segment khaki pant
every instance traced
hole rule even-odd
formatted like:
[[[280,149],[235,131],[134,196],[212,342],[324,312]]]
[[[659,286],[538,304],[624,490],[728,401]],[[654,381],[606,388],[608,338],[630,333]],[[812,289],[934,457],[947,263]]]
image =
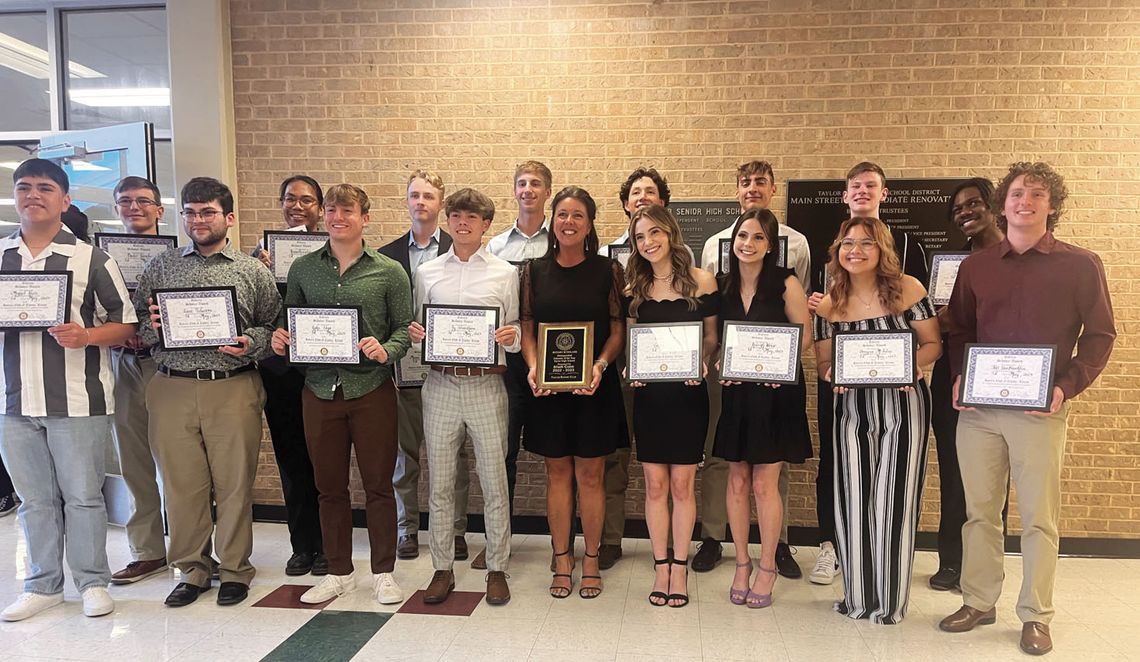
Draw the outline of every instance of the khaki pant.
[[[421,388],[397,389],[398,435],[399,446],[393,478],[393,482],[396,498],[399,536],[415,536],[419,530],[420,512],[418,488],[421,471],[420,465],[421,453],[425,438]],[[470,482],[468,455],[465,444],[459,449],[455,475],[454,536],[464,536],[467,529],[467,516]]]
[[[162,559],[166,557],[166,546],[160,489],[157,477],[155,454],[149,441],[149,418],[145,400],[147,386],[156,373],[156,362],[151,358],[138,358],[135,354],[122,350],[112,352],[112,367],[115,380],[114,392],[115,406],[112,434],[119,460],[121,474],[131,495],[132,505],[130,517],[125,526],[132,559],[137,561]]]
[[[1016,486],[1022,529],[1023,582],[1017,604],[1017,615],[1023,622],[1032,621],[1048,624],[1054,614],[1053,591],[1058,553],[1060,508],[1060,476],[1066,437],[1069,403],[1065,402],[1057,413],[1042,418],[1017,411],[985,409],[960,412],[957,430],[957,446],[967,509],[967,521],[962,530],[964,548],[961,583],[965,605],[986,611],[996,604],[1001,593],[1004,576],[1003,561],[1004,541],[1002,519],[1010,477]]]
[[[149,432],[164,480],[164,490],[170,534],[168,559],[183,575],[183,582],[205,587],[211,579],[211,534],[215,534],[221,580],[250,584],[256,572],[249,560],[252,550],[252,493],[262,432],[262,409],[266,398],[259,373],[248,371],[225,380],[207,381],[156,374],[146,389],[146,404],[150,413]],[[211,492],[216,503],[216,529],[211,517]]]

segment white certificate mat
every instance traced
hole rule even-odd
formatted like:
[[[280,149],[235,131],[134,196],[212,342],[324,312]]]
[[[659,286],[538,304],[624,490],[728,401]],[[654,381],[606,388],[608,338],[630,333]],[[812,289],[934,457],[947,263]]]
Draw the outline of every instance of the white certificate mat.
[[[1047,345],[974,344],[966,344],[959,398],[960,405],[983,408],[1006,408],[1029,411],[1048,411],[1052,401],[1056,347]]]
[[[483,366],[493,366],[498,364],[498,351],[494,336],[499,324],[499,311],[498,307],[424,304],[422,314],[425,337],[422,346],[423,362],[427,364]]]
[[[701,347],[703,339],[703,321],[656,324],[634,324],[627,328],[627,377],[629,381],[644,382],[702,380]]]
[[[128,289],[133,291],[137,286],[139,277],[143,271],[146,264],[151,258],[177,246],[177,237],[165,235],[140,235],[121,233],[94,233],[96,245],[113,257],[118,265]]]
[[[72,283],[72,273],[65,271],[12,271],[0,273],[0,330],[30,331],[46,329],[69,321]]]
[[[422,362],[422,346],[418,344],[412,344],[406,354],[395,365],[394,376],[396,388],[415,388],[422,387],[431,368]]]
[[[721,363],[721,379],[735,381],[747,381],[768,383],[799,384],[800,348],[803,330],[800,325],[792,324],[758,323],[738,321],[724,321]]]
[[[270,255],[273,267],[273,272],[276,282],[286,284],[289,270],[297,258],[317,250],[328,240],[328,234],[323,232],[273,231],[264,231],[263,245]]]
[[[629,245],[611,245],[609,248],[609,254],[611,258],[617,261],[621,265],[623,269],[627,266],[632,250]]]
[[[236,290],[234,286],[216,287],[165,289],[156,289],[153,293],[159,309],[161,321],[160,341],[163,349],[168,351],[204,349],[236,345],[234,338],[241,334],[237,311]]]
[[[932,304],[936,306],[943,306],[948,304],[950,299],[961,263],[971,254],[967,252],[938,252],[933,254],[931,265],[928,292]]]
[[[837,386],[856,387],[894,387],[909,386],[915,384],[915,334],[909,330],[896,331],[860,331],[838,332],[833,336],[832,384]]]
[[[360,364],[360,307],[329,307],[287,306],[286,311],[287,325],[290,335],[289,361],[296,364]]]

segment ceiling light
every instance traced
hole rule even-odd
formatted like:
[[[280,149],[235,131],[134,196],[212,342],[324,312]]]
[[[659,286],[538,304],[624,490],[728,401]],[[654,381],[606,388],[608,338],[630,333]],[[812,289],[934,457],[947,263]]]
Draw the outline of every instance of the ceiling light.
[[[105,88],[83,89],[69,89],[68,94],[71,100],[79,104],[91,107],[168,107],[170,103],[170,89],[165,86],[155,88]]]
[[[46,80],[50,79],[51,75],[48,52],[35,46],[6,34],[0,32],[0,65],[31,77]],[[105,74],[97,71],[73,61],[69,61],[68,66],[70,78],[106,78]]]

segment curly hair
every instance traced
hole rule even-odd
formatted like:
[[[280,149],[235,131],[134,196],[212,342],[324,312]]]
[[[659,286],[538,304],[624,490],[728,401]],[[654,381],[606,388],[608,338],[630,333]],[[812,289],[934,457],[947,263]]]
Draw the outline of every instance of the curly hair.
[[[639,180],[648,177],[653,181],[658,190],[658,195],[665,207],[669,205],[671,194],[667,181],[656,169],[642,167],[633,171],[622,184],[619,190],[619,198],[621,206],[628,218],[632,215],[626,209],[633,184]]]
[[[854,217],[843,222],[828,251],[830,259],[826,267],[830,281],[829,293],[835,310],[840,313],[845,313],[851,294],[851,284],[848,272],[840,266],[838,254],[841,241],[856,227],[862,227],[870,238],[875,241],[879,249],[879,258],[876,270],[876,284],[879,300],[885,310],[895,314],[902,310],[902,269],[893,238],[887,225],[878,219],[867,217]]]
[[[1063,177],[1045,162],[1015,162],[1009,166],[1009,171],[997,186],[990,207],[996,212],[998,226],[1004,233],[1007,229],[1007,220],[1004,215],[1005,201],[1010,187],[1017,178],[1024,175],[1026,182],[1036,182],[1048,188],[1050,205],[1054,211],[1047,218],[1047,229],[1051,231],[1056,227],[1063,212],[1068,193]]]
[[[659,205],[651,205],[640,209],[632,215],[629,227],[630,244],[636,247],[636,225],[643,219],[649,220],[664,231],[668,237],[673,276],[671,283],[673,289],[680,293],[687,303],[689,311],[696,310],[698,303],[696,297],[698,286],[691,272],[692,259],[686,247],[678,222],[670,211]],[[627,292],[633,300],[630,306],[630,315],[636,319],[639,305],[648,298],[654,281],[653,269],[649,261],[642,257],[638,250],[633,250],[626,267]]]

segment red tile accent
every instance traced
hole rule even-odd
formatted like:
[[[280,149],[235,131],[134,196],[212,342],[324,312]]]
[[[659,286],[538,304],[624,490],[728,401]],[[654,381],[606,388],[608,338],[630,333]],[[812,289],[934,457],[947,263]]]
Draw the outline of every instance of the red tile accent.
[[[453,591],[443,603],[437,604],[426,604],[423,600],[425,590],[418,590],[408,598],[397,612],[404,614],[418,614],[460,616],[469,616],[485,596],[484,592]]]
[[[274,590],[253,605],[255,607],[288,608],[321,610],[335,600],[335,598],[325,602],[316,604],[306,604],[299,601],[300,596],[309,589],[311,585],[297,585],[285,584]]]

